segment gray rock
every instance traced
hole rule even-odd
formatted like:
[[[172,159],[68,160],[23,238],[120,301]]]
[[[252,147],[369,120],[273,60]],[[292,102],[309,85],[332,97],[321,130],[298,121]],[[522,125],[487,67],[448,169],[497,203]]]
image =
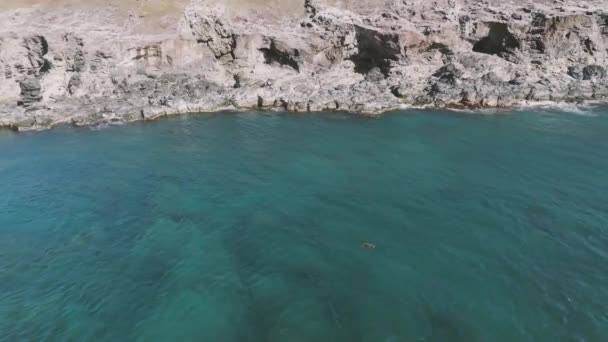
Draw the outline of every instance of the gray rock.
[[[474,1],[449,0],[363,1],[344,3],[325,0],[307,0],[300,4],[282,0],[274,2],[272,7],[254,1],[217,3],[209,0],[175,1],[171,7],[156,8],[157,13],[142,14],[140,4],[131,1],[107,0],[104,6],[80,0],[69,0],[82,3],[76,8],[48,4],[44,10],[17,5],[0,11],[0,125],[28,129],[41,129],[62,122],[86,125],[148,119],[185,112],[212,111],[229,108],[259,108],[295,111],[338,110],[375,114],[407,104],[458,108],[503,107],[531,104],[540,101],[563,102],[608,101],[608,31],[605,10],[608,0],[590,0],[582,7],[579,1],[563,0],[557,8],[552,0]]]
[[[369,70],[365,76],[365,80],[369,82],[379,82],[385,79],[384,75],[379,67],[374,67],[370,70]]]
[[[576,65],[574,66],[569,66],[568,69],[568,75],[577,80],[582,80],[584,76],[583,74],[583,70],[584,66],[582,65]]]
[[[584,80],[591,80],[605,78],[606,76],[606,70],[604,67],[597,65],[586,65],[582,70],[583,81]]]
[[[601,79],[606,77],[606,69],[599,65],[575,65],[568,67],[568,74],[575,79],[580,80],[590,80]]]
[[[448,64],[443,66],[434,73],[433,76],[439,78],[439,80],[453,84],[455,84],[456,80],[460,78],[464,75],[464,71],[453,63]]]
[[[74,95],[75,91],[80,87],[82,83],[81,78],[79,74],[75,74],[73,75],[72,75],[68,83],[68,91],[70,95]]]
[[[499,76],[498,74],[492,71],[491,71],[484,75],[483,75],[481,79],[485,84],[493,86],[502,86],[504,82]]]
[[[29,106],[36,102],[38,102],[42,99],[41,92],[41,87],[40,82],[37,78],[29,77],[22,80],[19,84],[21,91],[20,93],[21,97],[19,104],[23,106]]]

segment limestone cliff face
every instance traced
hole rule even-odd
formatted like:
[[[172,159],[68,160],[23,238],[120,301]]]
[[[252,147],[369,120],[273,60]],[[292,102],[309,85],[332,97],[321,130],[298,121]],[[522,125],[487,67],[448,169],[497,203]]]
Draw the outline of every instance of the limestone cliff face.
[[[583,4],[573,1],[497,1],[440,0],[432,2],[420,0],[325,2],[314,0],[277,1],[274,8],[251,2],[232,0],[220,6],[201,0],[195,0],[162,15],[140,15],[133,8],[84,6],[12,8],[0,10],[0,119],[0,125],[20,129],[40,129],[64,122],[80,125],[148,119],[175,113],[223,109],[273,108],[294,111],[341,110],[373,114],[407,105],[468,108],[505,107],[543,102],[608,101],[608,0],[587,1]]]

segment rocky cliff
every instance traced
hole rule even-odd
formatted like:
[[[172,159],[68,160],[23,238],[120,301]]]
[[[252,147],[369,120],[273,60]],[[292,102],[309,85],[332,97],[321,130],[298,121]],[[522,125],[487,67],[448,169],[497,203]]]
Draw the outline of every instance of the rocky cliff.
[[[206,0],[182,1],[100,1],[81,4],[76,0],[68,4],[56,4],[48,0],[29,3],[16,1],[0,10],[0,126],[21,130],[46,128],[58,123],[81,125],[138,120],[185,112],[262,108],[303,112],[308,111],[339,110],[373,114],[405,106],[472,108],[505,107],[540,103],[608,101],[608,0],[585,1],[473,0],[384,0],[339,2],[315,0],[277,0],[273,2],[233,0],[218,5]]]

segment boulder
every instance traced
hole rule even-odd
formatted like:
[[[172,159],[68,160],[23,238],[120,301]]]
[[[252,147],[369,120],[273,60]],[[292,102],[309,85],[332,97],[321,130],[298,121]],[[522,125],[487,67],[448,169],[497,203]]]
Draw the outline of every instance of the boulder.
[[[601,79],[605,78],[607,74],[606,70],[603,66],[597,65],[576,65],[568,67],[568,75],[578,80],[592,80]]]
[[[439,80],[449,83],[455,83],[457,79],[461,78],[464,74],[463,69],[453,63],[448,63],[437,70],[432,76],[439,78]]]
[[[19,104],[24,106],[28,106],[36,102],[40,102],[42,98],[41,93],[41,85],[39,79],[34,77],[28,77],[19,82],[21,93],[20,91],[21,98]]]
[[[583,81],[584,80],[590,80],[601,79],[606,77],[606,69],[603,67],[599,65],[586,65],[582,70]]]
[[[379,82],[385,79],[385,75],[384,75],[379,67],[374,67],[370,70],[369,70],[365,76],[365,80],[371,82]]]

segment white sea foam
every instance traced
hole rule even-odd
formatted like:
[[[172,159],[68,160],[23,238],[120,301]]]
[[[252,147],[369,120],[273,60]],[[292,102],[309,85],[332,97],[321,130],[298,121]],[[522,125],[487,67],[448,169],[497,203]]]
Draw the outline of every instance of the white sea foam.
[[[596,110],[600,105],[597,103],[588,102],[582,103],[566,103],[564,102],[558,103],[550,101],[528,102],[526,101],[510,107],[490,108],[457,108],[451,107],[441,108],[437,108],[431,105],[426,105],[418,106],[407,104],[403,104],[399,106],[399,110],[440,110],[468,114],[486,115],[507,114],[517,112],[521,112],[533,110],[541,110],[551,112],[560,112],[592,117],[599,116]]]
[[[514,108],[515,110],[520,111],[524,111],[532,109],[540,109],[548,111],[559,112],[578,115],[585,116],[595,117],[599,115],[595,109],[599,108],[599,104],[591,102],[577,103],[557,103],[549,101],[544,102],[536,102],[528,103],[525,105]]]

